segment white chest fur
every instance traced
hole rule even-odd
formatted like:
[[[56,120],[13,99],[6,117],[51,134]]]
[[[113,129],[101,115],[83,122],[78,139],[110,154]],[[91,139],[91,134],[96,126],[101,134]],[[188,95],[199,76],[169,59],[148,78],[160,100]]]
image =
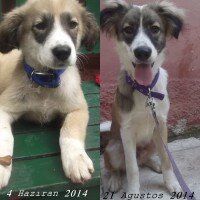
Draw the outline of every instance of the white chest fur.
[[[24,103],[22,107],[21,105],[21,109],[25,113],[27,113],[30,118],[38,119],[41,122],[48,122],[58,113],[62,114],[66,114],[72,110],[76,110],[78,106],[84,103],[80,85],[80,77],[78,71],[75,67],[69,67],[64,73],[61,77],[61,85],[57,88],[54,89],[52,88],[49,89],[47,88],[38,87],[28,82],[26,86],[23,91],[24,99]]]
[[[133,96],[134,102],[134,106],[130,113],[122,113],[122,127],[126,127],[132,131],[131,135],[132,134],[137,143],[145,143],[151,140],[155,126],[155,121],[154,121],[150,107],[146,107],[146,103],[147,97],[137,91],[134,91]],[[160,71],[160,76],[156,85],[153,89],[153,91],[159,92],[164,94],[165,96],[164,100],[162,100],[154,99],[155,104],[156,108],[156,112],[159,120],[162,121],[166,122],[169,109],[169,101],[167,91],[167,74],[165,70],[161,68]]]

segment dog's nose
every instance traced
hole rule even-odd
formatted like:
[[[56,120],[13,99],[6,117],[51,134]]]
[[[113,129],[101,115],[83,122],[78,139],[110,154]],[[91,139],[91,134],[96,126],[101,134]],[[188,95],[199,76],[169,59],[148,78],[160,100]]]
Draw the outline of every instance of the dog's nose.
[[[141,46],[137,48],[134,50],[134,53],[137,59],[141,61],[145,61],[150,57],[152,52],[151,48],[145,46]]]
[[[66,61],[64,60],[68,59],[71,54],[71,48],[68,46],[58,46],[53,49],[52,50],[53,55],[59,60],[62,61]]]

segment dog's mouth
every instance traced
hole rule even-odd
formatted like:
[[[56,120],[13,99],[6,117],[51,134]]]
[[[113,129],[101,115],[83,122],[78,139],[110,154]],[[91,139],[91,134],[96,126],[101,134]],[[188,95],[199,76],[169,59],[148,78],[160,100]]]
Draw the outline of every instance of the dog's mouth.
[[[67,66],[68,64],[63,63],[59,63],[58,66],[58,68],[64,69],[62,68],[67,68]]]
[[[152,68],[154,64],[154,63],[149,64],[147,63],[143,63],[135,64],[137,63],[132,63],[134,68],[135,68],[135,72],[134,77],[137,82],[141,85],[147,86],[150,85],[153,79],[153,75]]]
[[[67,62],[54,62],[53,68],[52,66],[51,69],[59,70],[60,69],[65,69],[71,64]]]

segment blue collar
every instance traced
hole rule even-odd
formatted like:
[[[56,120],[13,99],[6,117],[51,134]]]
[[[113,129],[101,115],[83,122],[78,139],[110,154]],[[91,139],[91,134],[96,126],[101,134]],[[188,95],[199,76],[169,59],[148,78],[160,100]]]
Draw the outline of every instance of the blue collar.
[[[144,95],[147,96],[149,95],[149,88],[151,92],[151,96],[157,99],[162,100],[164,99],[165,95],[161,93],[155,92],[153,92],[151,91],[156,84],[158,80],[160,73],[160,71],[158,71],[154,78],[152,82],[149,86],[140,85],[136,80],[132,80],[131,76],[126,72],[125,71],[126,81],[133,89],[135,89]]]
[[[51,69],[46,72],[43,72],[37,71],[29,65],[28,64],[24,62],[24,69],[28,76],[30,80],[35,82],[37,84],[42,87],[49,88],[57,88],[60,84],[60,76],[63,72],[64,74],[65,69],[63,69],[55,70]]]

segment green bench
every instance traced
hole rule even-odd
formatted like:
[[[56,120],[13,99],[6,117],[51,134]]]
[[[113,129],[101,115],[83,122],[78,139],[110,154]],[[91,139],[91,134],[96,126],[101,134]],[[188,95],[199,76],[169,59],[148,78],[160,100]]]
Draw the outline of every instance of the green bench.
[[[50,124],[44,125],[43,126],[29,122],[23,121],[16,122],[13,126],[13,131],[15,140],[13,162],[13,168],[11,178],[8,186],[4,189],[0,191],[0,199],[8,199],[8,195],[12,189],[12,198],[18,195],[19,191],[22,190],[40,192],[59,192],[57,197],[52,199],[65,199],[66,191],[70,190],[74,196],[73,190],[76,190],[77,196],[80,189],[87,196],[82,199],[91,200],[99,199],[100,172],[99,161],[99,146],[100,142],[99,131],[99,87],[92,81],[87,81],[82,83],[82,87],[89,106],[90,119],[87,131],[86,146],[87,152],[94,163],[95,171],[91,180],[84,185],[74,185],[70,180],[65,177],[62,167],[59,144],[59,131],[61,124],[59,120],[55,121]],[[47,199],[43,197],[37,197],[33,199]]]

